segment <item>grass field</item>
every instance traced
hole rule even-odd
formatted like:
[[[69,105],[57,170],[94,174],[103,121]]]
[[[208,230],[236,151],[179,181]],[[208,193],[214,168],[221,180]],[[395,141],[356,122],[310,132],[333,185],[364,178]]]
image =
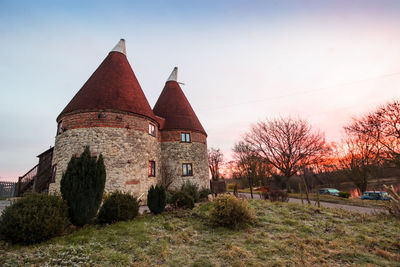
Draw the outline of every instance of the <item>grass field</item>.
[[[319,195],[319,197],[320,201],[324,201],[325,202],[356,206],[367,207],[373,207],[384,208],[389,203],[388,201],[378,200],[362,200],[359,198],[344,198],[328,195]],[[305,202],[306,200],[306,196],[304,192],[302,196],[300,195],[302,194],[294,193],[289,193],[289,197],[292,198],[296,198],[298,199],[303,198]],[[310,200],[317,200],[317,194],[311,193],[309,195]],[[250,193],[250,189],[248,188],[246,189],[239,189],[238,192],[241,193]],[[257,195],[261,192],[259,191],[253,191],[253,194],[257,194]],[[233,192],[233,190],[229,190],[227,191]]]
[[[297,266],[301,265],[330,266],[358,265],[363,266],[399,266],[400,258],[400,220],[386,215],[366,215],[325,208],[318,209],[314,207],[292,203],[273,203],[254,199],[250,204],[256,211],[257,221],[254,225],[249,225],[237,230],[211,226],[207,216],[209,211],[210,203],[201,204],[192,211],[183,211],[162,214],[157,216],[143,215],[129,222],[123,222],[107,226],[89,225],[66,236],[55,238],[39,245],[27,246],[13,246],[0,241],[0,266],[41,265],[59,265],[70,266],[75,264],[79,265],[116,266],[120,265],[143,266],[159,265],[170,266]]]

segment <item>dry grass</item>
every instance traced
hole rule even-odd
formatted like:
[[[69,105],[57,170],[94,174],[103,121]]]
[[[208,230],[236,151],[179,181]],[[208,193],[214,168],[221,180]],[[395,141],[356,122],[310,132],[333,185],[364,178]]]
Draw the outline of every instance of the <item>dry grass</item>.
[[[400,221],[388,215],[366,215],[325,208],[318,209],[308,206],[302,206],[295,203],[271,203],[259,200],[254,200],[249,202],[256,212],[257,222],[252,225],[248,225],[236,230],[221,227],[213,228],[208,221],[209,203],[198,206],[192,211],[184,211],[176,213],[166,213],[156,216],[141,216],[130,222],[123,222],[103,227],[94,225],[88,226],[67,236],[56,238],[41,244],[27,247],[21,246],[12,246],[4,243],[0,244],[0,266],[37,265],[81,265],[114,266],[118,265],[147,266],[157,265],[168,266],[335,266],[355,265],[360,266],[397,266],[400,258]]]
[[[363,207],[382,208],[386,208],[391,204],[387,201],[379,200],[362,200],[359,198],[343,198],[335,196],[327,195],[319,195],[319,197],[320,201],[339,204],[357,206]],[[289,198],[293,198],[300,199],[301,197],[302,196],[298,193],[289,193]],[[309,195],[310,200],[315,201],[317,200],[317,194],[311,193]],[[246,189],[239,189],[238,192],[241,193],[250,193],[250,189],[248,188]],[[255,195],[259,195],[261,191],[253,191],[254,196]],[[305,193],[303,193],[302,197],[306,202],[306,197]],[[229,192],[233,192],[233,190],[228,190]]]
[[[327,195],[319,195],[319,197],[320,201],[340,204],[356,206],[365,207],[385,208],[389,203],[389,201],[377,200],[362,200],[359,198],[343,198],[335,196]],[[296,194],[292,193],[288,195],[291,198],[300,198],[300,194]],[[317,200],[317,195],[315,194],[309,194],[310,200]],[[306,196],[307,195],[303,194],[303,199],[306,200]]]

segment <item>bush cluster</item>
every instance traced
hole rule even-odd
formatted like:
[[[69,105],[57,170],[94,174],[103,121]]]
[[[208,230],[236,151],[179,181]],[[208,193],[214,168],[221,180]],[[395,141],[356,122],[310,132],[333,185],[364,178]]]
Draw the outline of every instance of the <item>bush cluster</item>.
[[[112,223],[120,221],[132,220],[134,218],[138,215],[139,208],[139,204],[136,198],[131,195],[126,193],[117,192],[112,193],[109,197],[107,197],[102,206],[99,212],[98,217],[98,223]]]
[[[200,201],[203,201],[208,199],[208,195],[211,194],[211,190],[207,188],[205,188],[203,187],[199,192],[199,197]]]
[[[155,213],[153,214],[158,214],[164,211],[166,204],[166,192],[163,186],[161,185],[154,186],[152,185],[148,192],[147,201],[148,206],[151,212]]]
[[[238,199],[231,195],[227,194],[223,194],[216,197],[211,203],[210,218],[211,222],[217,225],[232,227],[234,228],[244,223],[252,223],[255,219],[255,215],[254,210],[249,208],[246,200],[242,199]]]
[[[349,198],[351,194],[348,192],[344,192],[340,191],[338,195],[339,195],[339,197],[345,198]]]
[[[189,181],[186,181],[186,182],[182,184],[181,188],[182,189],[180,190],[185,192],[192,197],[195,203],[199,202],[200,198],[199,192],[199,188],[198,185]]]
[[[189,209],[193,209],[194,205],[194,201],[193,197],[188,194],[187,192],[183,191],[176,191],[178,192],[174,192],[171,198],[171,205],[172,205],[177,208]]]
[[[28,244],[37,243],[58,235],[62,234],[65,229],[68,225],[68,208],[66,202],[56,195],[32,194],[17,201],[13,204],[5,209],[2,216],[0,218],[0,234],[1,238],[14,243],[21,243]]]

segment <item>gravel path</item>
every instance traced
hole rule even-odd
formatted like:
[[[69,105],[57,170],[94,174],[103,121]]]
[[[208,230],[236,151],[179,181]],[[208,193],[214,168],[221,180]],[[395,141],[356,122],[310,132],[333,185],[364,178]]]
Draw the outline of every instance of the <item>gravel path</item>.
[[[333,203],[320,201],[320,205],[324,207],[326,207],[340,209],[356,212],[368,214],[385,213],[387,213],[387,211],[383,209],[379,208],[371,207],[372,208],[366,207],[362,207],[358,206],[348,205]],[[290,197],[289,202],[297,203],[301,203],[301,199],[291,198]],[[252,196],[248,193],[240,193],[238,194],[244,196],[248,199],[252,198],[250,197]],[[254,199],[260,199],[260,195],[258,194],[253,194]],[[312,205],[316,205],[316,201],[311,201]],[[308,203],[307,202],[304,198],[304,203]]]

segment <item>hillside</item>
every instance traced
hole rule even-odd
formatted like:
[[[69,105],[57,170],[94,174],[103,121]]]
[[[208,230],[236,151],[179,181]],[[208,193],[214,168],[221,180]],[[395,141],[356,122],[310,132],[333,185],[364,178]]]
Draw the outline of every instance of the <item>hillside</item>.
[[[398,219],[384,215],[364,215],[326,208],[318,209],[293,203],[271,203],[264,201],[254,200],[249,203],[256,209],[258,223],[236,230],[219,227],[215,228],[209,225],[207,218],[209,203],[199,205],[192,211],[183,211],[163,214],[158,216],[144,215],[130,222],[123,222],[108,226],[88,226],[69,235],[57,238],[35,246],[12,246],[2,242],[0,246],[0,265],[5,266],[25,265],[29,264],[38,265],[96,265],[100,266],[121,265],[146,266],[154,265],[177,266],[244,266],[303,265],[328,266],[359,265],[397,266],[400,259],[400,223]]]

